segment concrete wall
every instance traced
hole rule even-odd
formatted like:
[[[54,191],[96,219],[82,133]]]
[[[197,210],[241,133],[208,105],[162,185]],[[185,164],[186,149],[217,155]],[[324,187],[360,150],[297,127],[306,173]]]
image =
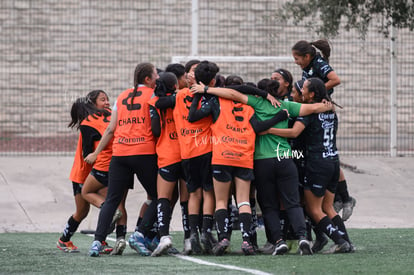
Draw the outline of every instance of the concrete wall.
[[[110,93],[112,102],[120,92],[132,85],[134,67],[140,62],[148,61],[163,69],[175,55],[189,55],[191,51],[191,0],[118,1],[44,0],[2,0],[0,5],[0,136],[2,143],[0,151],[9,151],[13,148],[25,148],[18,143],[28,138],[59,137],[68,147],[55,150],[73,151],[75,133],[66,128],[69,118],[69,109],[73,101],[93,89],[102,89]],[[389,144],[389,41],[372,28],[365,40],[360,40],[357,33],[341,31],[339,36],[332,41],[332,54],[330,62],[342,80],[342,84],[335,90],[334,99],[346,108],[338,111],[340,115],[339,145],[342,150],[363,152],[388,150]],[[229,56],[249,55],[270,56],[290,56],[290,49],[295,42],[302,39],[310,41],[318,39],[317,35],[307,30],[306,26],[294,26],[289,22],[279,22],[274,16],[282,1],[266,1],[262,0],[240,1],[199,0],[199,54]],[[412,93],[414,70],[414,37],[412,32],[400,31],[397,41],[398,49],[398,126],[400,151],[414,151],[411,135],[414,133],[413,97]],[[293,63],[269,63],[218,63],[224,76],[233,73],[240,74],[247,81],[255,82],[267,76],[277,67],[284,67],[290,70],[297,80],[301,74],[300,68]],[[37,151],[47,150],[40,146],[30,150]]]

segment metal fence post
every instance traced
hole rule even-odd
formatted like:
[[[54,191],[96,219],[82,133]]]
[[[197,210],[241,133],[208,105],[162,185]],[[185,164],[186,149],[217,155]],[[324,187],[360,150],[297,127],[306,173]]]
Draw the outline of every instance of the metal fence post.
[[[198,55],[198,32],[199,20],[198,11],[199,13],[198,4],[198,0],[192,0],[192,11],[191,16],[192,20],[191,33],[192,31],[191,42],[191,55],[194,56]]]
[[[395,42],[396,38],[396,32],[393,26],[391,24],[390,50],[390,105],[391,109],[390,112],[391,116],[390,121],[390,151],[391,157],[397,157],[397,63]]]

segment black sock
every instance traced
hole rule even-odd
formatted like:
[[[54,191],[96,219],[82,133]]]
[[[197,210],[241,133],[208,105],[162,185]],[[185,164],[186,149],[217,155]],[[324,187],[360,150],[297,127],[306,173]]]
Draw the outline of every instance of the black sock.
[[[227,209],[220,209],[215,212],[216,228],[219,240],[220,241],[225,238],[229,239],[228,238],[228,227],[229,221]]]
[[[125,239],[126,234],[127,230],[127,226],[125,225],[117,225],[116,228],[116,236],[117,240],[119,238],[123,238]]]
[[[136,228],[138,228],[142,221],[142,217],[139,217],[137,221]]]
[[[306,217],[305,219],[306,229],[307,235],[307,239],[308,241],[312,241],[313,240],[312,237],[312,223],[310,218]]]
[[[252,219],[251,220],[251,228],[250,230],[253,235],[255,231],[256,233],[257,225],[257,217],[256,206],[256,202],[255,198],[250,198],[250,201],[251,213],[252,211],[251,215]]]
[[[77,222],[72,215],[68,220],[67,225],[66,223],[65,228],[61,237],[60,238],[61,241],[64,242],[68,242],[76,231],[80,223],[81,222]]]
[[[156,236],[157,228],[157,201],[153,199],[149,206],[148,204],[147,210],[144,213],[142,221],[139,226],[136,227],[135,231],[137,231],[141,233],[145,236],[150,237],[149,235],[153,236],[154,237]]]
[[[184,238],[187,239],[190,237],[190,231],[188,213],[188,201],[184,201],[186,202],[180,202],[182,217],[182,221],[184,233]]]
[[[250,233],[251,223],[251,214],[249,213],[240,213],[239,215],[240,229],[242,236],[243,241],[247,241],[250,242],[251,232]]]
[[[160,237],[166,236],[169,235],[169,227],[171,216],[171,208],[170,201],[166,198],[160,198],[159,200],[158,198],[157,208],[158,228],[159,233]]]
[[[191,234],[196,233],[198,233],[199,215],[195,214],[191,214],[190,216],[189,214],[189,222],[190,230]]]
[[[339,181],[337,185],[336,194],[338,194],[340,198],[343,203],[348,202],[350,199],[349,194],[347,188],[347,184],[346,180],[342,180],[344,181]]]
[[[228,201],[227,209],[227,213],[228,221],[226,224],[227,228],[227,238],[229,239],[232,233],[233,227],[235,226],[236,218],[234,210],[233,212],[234,205],[233,207],[231,197]]]
[[[213,215],[203,215],[203,225],[202,232],[205,233],[205,232],[210,233],[212,232],[213,224]]]
[[[351,243],[348,235],[347,232],[346,228],[343,221],[339,215],[336,215],[332,220],[333,224],[336,226],[339,231],[339,232],[342,236],[347,242]]]
[[[323,232],[337,244],[341,244],[345,242],[338,230],[337,230],[335,226],[329,218],[328,216],[323,217],[317,225],[317,227],[318,229]]]

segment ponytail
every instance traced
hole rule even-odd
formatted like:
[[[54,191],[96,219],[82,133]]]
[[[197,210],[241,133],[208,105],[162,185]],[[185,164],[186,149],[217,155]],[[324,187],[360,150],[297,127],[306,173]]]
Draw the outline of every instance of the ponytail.
[[[139,84],[144,84],[145,78],[148,77],[152,78],[152,74],[154,69],[155,68],[153,64],[149,63],[141,63],[136,66],[134,74],[134,87],[129,108],[131,111],[133,108],[133,104],[134,98],[139,92],[138,93],[138,88]]]
[[[329,59],[331,50],[328,40],[322,39],[310,43],[304,40],[299,41],[292,47],[292,51],[296,52],[299,56],[304,56],[308,54],[313,58],[316,54],[316,49],[320,50],[322,55],[325,60],[329,63]]]
[[[324,39],[320,40],[318,40],[310,43],[311,45],[320,50],[322,55],[325,60],[329,63],[329,59],[331,51],[331,49],[328,41]]]

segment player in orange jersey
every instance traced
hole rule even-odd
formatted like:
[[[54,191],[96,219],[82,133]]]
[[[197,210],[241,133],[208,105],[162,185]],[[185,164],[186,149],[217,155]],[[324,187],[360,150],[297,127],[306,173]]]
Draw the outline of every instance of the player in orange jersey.
[[[83,131],[82,123],[89,117],[93,117],[102,121],[108,117],[111,114],[105,109],[109,107],[109,100],[107,94],[101,90],[93,90],[86,97],[78,98],[72,106],[71,111],[71,116],[72,120],[67,127],[81,129],[79,137],[73,165],[69,178],[72,182],[74,197],[75,197],[76,211],[68,220],[62,235],[56,244],[58,248],[65,252],[78,252],[78,249],[70,240],[77,229],[82,220],[86,217],[89,212],[90,204],[81,195],[82,186],[92,169],[92,165],[86,163],[83,159],[85,154],[93,151],[93,137],[90,133]]]
[[[156,203],[157,193],[156,188],[157,166],[157,158],[155,150],[155,140],[151,130],[149,107],[148,102],[152,96],[158,74],[154,66],[149,63],[141,63],[136,66],[134,77],[134,87],[126,90],[119,95],[113,108],[111,121],[102,138],[96,150],[84,159],[89,163],[94,163],[97,156],[113,138],[113,153],[109,169],[108,194],[99,216],[95,239],[91,246],[89,256],[98,256],[102,241],[104,241],[113,216],[120,202],[127,193],[129,188],[133,188],[133,178],[135,174],[152,201],[144,215],[142,223],[129,238],[129,245],[141,255],[147,256],[151,253],[145,245],[145,237],[149,232],[156,219]]]

